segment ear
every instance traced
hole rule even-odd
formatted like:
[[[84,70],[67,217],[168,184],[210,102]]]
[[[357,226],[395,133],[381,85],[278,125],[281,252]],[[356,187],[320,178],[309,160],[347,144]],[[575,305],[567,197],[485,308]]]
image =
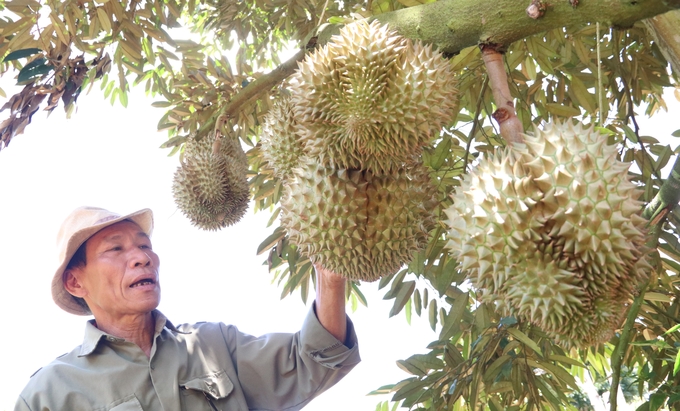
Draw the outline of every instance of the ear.
[[[76,267],[75,269],[71,269],[64,272],[63,282],[66,290],[75,297],[84,298],[87,293],[85,289],[81,283],[78,279],[77,275],[79,270]]]

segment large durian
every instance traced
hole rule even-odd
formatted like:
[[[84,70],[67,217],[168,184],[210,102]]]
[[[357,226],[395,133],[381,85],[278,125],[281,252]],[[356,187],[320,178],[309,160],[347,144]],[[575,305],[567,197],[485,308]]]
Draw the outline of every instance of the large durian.
[[[356,170],[328,167],[309,162],[299,169],[286,187],[282,205],[282,225],[287,229],[291,242],[297,245],[302,255],[330,270],[353,280],[375,281],[382,276],[394,273],[412,259],[414,253],[423,248],[427,242],[429,230],[435,225],[431,210],[437,201],[437,192],[424,166],[417,164],[405,169],[395,170],[392,174],[380,176],[366,170]]]
[[[193,225],[205,230],[217,230],[234,224],[240,220],[247,210],[249,198],[249,188],[247,178],[247,158],[237,139],[223,137],[216,141],[213,133],[199,139],[191,138],[186,142],[184,157],[174,176],[173,185],[173,195],[178,208],[189,218]]]
[[[607,136],[568,122],[548,124],[545,128],[525,137],[525,143],[501,150],[482,160],[464,179],[461,187],[453,196],[453,205],[446,210],[450,228],[447,246],[484,301],[496,303],[508,313],[525,318],[539,326],[565,346],[586,346],[606,341],[618,325],[627,300],[642,277],[646,276],[650,267],[644,257],[645,231],[646,221],[639,215],[642,204],[638,199],[641,192],[628,176],[629,164],[618,161],[616,147],[607,145]]]
[[[414,161],[421,148],[430,142],[455,115],[456,93],[453,71],[447,60],[430,46],[409,40],[375,21],[370,24],[362,20],[345,26],[327,45],[311,54],[299,65],[299,69],[291,78],[291,99],[299,134],[310,156],[319,160],[323,166],[368,170],[375,174],[386,174]]]
[[[275,176],[281,179],[285,179],[289,177],[293,174],[292,170],[300,165],[301,160],[305,155],[303,145],[297,134],[297,122],[294,116],[290,99],[286,97],[281,97],[274,105],[266,115],[264,122],[262,141],[262,147],[263,157],[273,169]]]

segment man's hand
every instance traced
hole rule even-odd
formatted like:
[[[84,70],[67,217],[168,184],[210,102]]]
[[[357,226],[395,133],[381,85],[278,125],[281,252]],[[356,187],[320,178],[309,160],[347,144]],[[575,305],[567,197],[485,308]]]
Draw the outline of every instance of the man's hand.
[[[324,268],[320,264],[315,264],[316,276],[316,300],[315,304],[317,318],[323,327],[336,338],[344,344],[346,337],[347,324],[345,310],[345,293],[346,279]]]

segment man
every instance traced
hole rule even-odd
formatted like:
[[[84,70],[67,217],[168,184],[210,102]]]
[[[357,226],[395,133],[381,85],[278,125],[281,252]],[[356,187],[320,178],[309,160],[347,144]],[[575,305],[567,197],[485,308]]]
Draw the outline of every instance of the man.
[[[73,212],[62,225],[58,237],[59,265],[52,282],[52,294],[57,306],[73,314],[95,316],[87,324],[83,344],[40,370],[33,376],[17,401],[15,411],[32,410],[110,410],[117,411],[140,410],[190,411],[273,410],[297,410],[341,379],[360,361],[354,328],[344,311],[345,279],[317,266],[317,297],[299,332],[294,334],[271,334],[256,338],[239,332],[235,327],[219,323],[185,324],[175,328],[156,308],[160,302],[159,258],[152,249],[150,237],[153,226],[152,212],[146,209],[126,215],[119,215],[100,208],[82,207]]]

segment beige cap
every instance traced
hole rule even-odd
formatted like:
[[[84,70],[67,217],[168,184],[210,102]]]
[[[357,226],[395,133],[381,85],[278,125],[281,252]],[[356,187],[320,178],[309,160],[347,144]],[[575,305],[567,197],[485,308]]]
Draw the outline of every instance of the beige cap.
[[[153,229],[153,218],[151,209],[143,209],[127,215],[120,215],[101,208],[93,207],[79,207],[70,214],[62,224],[57,237],[57,242],[59,266],[52,280],[52,295],[55,302],[59,307],[70,313],[78,315],[87,315],[91,314],[88,309],[80,305],[70,293],[65,289],[63,281],[64,270],[77,250],[82,244],[96,233],[104,228],[124,220],[134,221],[149,237]]]

